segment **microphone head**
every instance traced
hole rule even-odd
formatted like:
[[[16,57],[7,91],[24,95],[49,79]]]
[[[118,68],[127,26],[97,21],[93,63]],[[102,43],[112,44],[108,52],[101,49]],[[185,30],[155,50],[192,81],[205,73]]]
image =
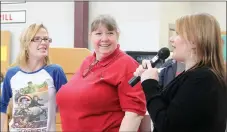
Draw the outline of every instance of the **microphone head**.
[[[168,48],[164,47],[165,48],[161,48],[158,52],[158,57],[163,60],[167,59],[168,58],[170,54],[170,50]]]

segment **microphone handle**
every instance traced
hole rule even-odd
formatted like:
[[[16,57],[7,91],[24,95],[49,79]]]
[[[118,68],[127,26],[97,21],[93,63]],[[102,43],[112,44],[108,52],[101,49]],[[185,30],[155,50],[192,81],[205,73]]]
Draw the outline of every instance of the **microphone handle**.
[[[153,69],[160,60],[158,60],[154,62],[150,61],[152,67]],[[143,69],[147,69],[148,68],[146,64],[146,67]]]
[[[135,76],[127,82],[130,84],[133,88],[140,80],[140,76]],[[152,67],[156,67],[154,66],[161,60],[158,59],[157,61],[153,62],[151,60],[151,63]],[[147,69],[147,65],[146,68],[144,69]]]
[[[135,76],[131,79],[130,79],[128,83],[133,87],[140,81],[140,76]]]

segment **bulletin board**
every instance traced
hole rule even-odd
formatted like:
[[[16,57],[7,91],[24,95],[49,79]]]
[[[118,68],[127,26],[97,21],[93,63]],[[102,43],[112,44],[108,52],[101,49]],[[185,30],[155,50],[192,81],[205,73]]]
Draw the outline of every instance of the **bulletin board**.
[[[1,31],[1,72],[5,75],[6,72],[8,67],[9,67],[10,59],[10,47],[11,35],[9,31]]]
[[[226,40],[227,35],[226,37],[226,31],[223,31],[222,34],[222,38],[224,42],[223,53],[224,58],[226,61],[226,47],[227,49],[226,45],[227,41]]]

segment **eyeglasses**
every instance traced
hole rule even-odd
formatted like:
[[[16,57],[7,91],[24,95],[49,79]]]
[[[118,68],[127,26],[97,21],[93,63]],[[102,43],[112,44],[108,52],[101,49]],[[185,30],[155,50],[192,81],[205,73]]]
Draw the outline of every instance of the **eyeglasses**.
[[[35,37],[30,41],[35,42],[40,42],[41,43],[43,39],[45,41],[43,42],[50,43],[52,42],[52,39],[47,37],[42,38],[40,37]]]
[[[100,61],[96,60],[94,62],[90,64],[88,68],[84,70],[82,74],[83,78],[87,76],[95,65]]]

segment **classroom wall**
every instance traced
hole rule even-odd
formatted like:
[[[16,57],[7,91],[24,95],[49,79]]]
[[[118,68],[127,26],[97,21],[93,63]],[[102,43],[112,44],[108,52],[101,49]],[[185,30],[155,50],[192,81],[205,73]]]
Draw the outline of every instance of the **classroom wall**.
[[[219,22],[220,26],[223,31],[226,31],[226,2],[192,2],[191,5],[192,11],[195,12],[202,12],[211,13],[209,14],[214,15]]]
[[[21,33],[24,29],[26,27],[32,23],[42,23],[48,28],[50,36],[53,40],[52,44],[49,46],[54,47],[68,47],[72,48],[74,44],[74,2],[25,2],[27,3],[15,4],[1,4],[1,9],[2,11],[15,10],[26,10],[27,15],[26,16],[26,23],[14,24],[1,24],[1,30],[7,30],[11,32],[12,37],[11,44],[12,44],[11,49],[11,64],[16,58],[17,54],[19,50],[19,37]]]
[[[122,35],[119,41],[121,46],[123,50],[138,50],[153,51],[157,51],[161,47],[168,45],[168,23],[174,23],[175,19],[180,16],[191,13],[191,6],[190,2],[90,2],[89,7],[89,24],[96,16],[100,14],[111,14],[117,21],[119,25],[121,34]],[[88,45],[91,50],[93,48],[91,44]]]
[[[157,50],[160,48],[165,46],[168,47],[169,41],[169,24],[173,24],[178,17],[196,12],[206,12],[211,14],[215,16],[219,22],[222,29],[224,32],[226,29],[226,2],[90,2],[89,6],[89,24],[96,16],[100,14],[110,14],[115,17],[119,25],[121,33],[123,39],[122,41],[121,37],[119,41],[123,50],[141,50],[150,51]],[[93,49],[92,45],[90,43],[88,48]]]
[[[160,28],[159,41],[160,39],[159,47],[168,47],[169,41],[169,24],[174,24],[176,19],[184,15],[190,14],[192,12],[191,5],[192,2],[160,2],[161,6],[161,11]]]
[[[90,2],[89,5],[89,23],[90,25],[94,18],[100,14],[109,14],[114,17],[117,21],[118,25],[120,29],[120,44],[122,49],[125,50],[146,50],[148,44],[152,45],[147,49],[151,50],[154,49],[154,50],[158,49],[158,45],[159,41],[158,37],[159,31],[159,26],[156,25],[159,24],[160,16],[160,3],[158,2]],[[91,44],[89,44],[89,48],[91,49],[93,48]]]
[[[192,13],[193,12],[207,12],[213,14],[217,19],[220,23],[222,29],[225,30],[226,28],[226,4],[223,2],[89,2],[89,26],[92,20],[99,14],[109,14],[116,18],[119,25],[120,29],[121,36],[119,41],[123,50],[140,50],[157,51],[160,47],[168,46],[169,34],[168,30],[169,24],[173,24],[177,18],[183,15]],[[14,10],[26,10],[27,14],[27,19],[26,23],[18,24],[1,24],[1,30],[9,30],[12,34],[11,58],[11,62],[14,61],[19,50],[19,36],[22,31],[26,27],[30,24],[36,22],[42,22],[46,25],[53,40],[51,47],[73,47],[74,43],[74,2],[28,2],[21,4],[8,4],[10,5],[2,4],[1,7],[1,11]],[[92,46],[89,42],[89,49],[93,50]]]

